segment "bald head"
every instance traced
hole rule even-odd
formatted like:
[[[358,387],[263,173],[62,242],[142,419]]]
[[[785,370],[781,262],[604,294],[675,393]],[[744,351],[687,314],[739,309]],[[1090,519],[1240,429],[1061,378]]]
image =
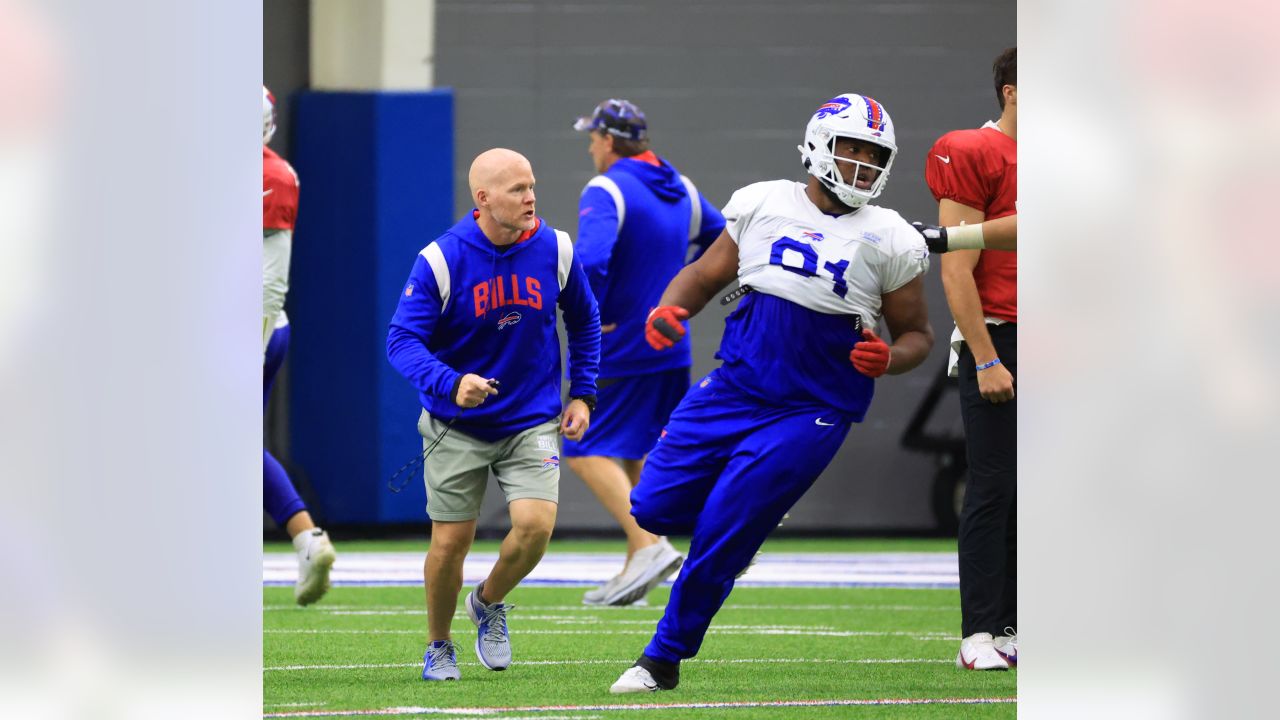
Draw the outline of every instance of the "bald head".
[[[472,198],[479,213],[477,221],[489,239],[499,245],[515,242],[521,233],[537,227],[534,187],[535,181],[530,162],[522,155],[509,149],[495,148],[480,154],[472,163],[468,177]]]
[[[512,177],[518,174],[532,174],[531,164],[522,154],[504,148],[495,148],[484,152],[475,158],[469,170],[468,179],[471,194],[474,201],[480,189],[491,193],[498,190]]]

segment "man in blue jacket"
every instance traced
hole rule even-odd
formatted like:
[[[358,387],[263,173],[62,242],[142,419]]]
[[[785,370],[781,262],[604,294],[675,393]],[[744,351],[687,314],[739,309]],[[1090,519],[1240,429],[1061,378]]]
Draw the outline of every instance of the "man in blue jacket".
[[[553,229],[535,215],[534,177],[528,160],[512,150],[493,149],[479,155],[470,168],[469,183],[476,208],[419,253],[388,331],[387,352],[390,363],[414,385],[424,408],[418,426],[429,452],[424,463],[432,537],[424,567],[430,643],[424,656],[423,680],[457,680],[460,676],[450,629],[463,579],[463,562],[471,546],[490,469],[507,498],[512,528],[488,577],[466,596],[465,609],[478,630],[475,649],[480,662],[489,670],[504,670],[511,660],[504,598],[538,563],[546,549],[556,519],[559,473],[558,433],[575,442],[586,432],[595,403],[600,341],[599,311],[568,234]],[[561,363],[555,306],[561,307],[569,340],[570,402],[561,411]]]
[[[684,337],[669,354],[653,350],[644,340],[642,330],[649,312],[656,306],[667,283],[683,268],[692,242],[700,255],[724,229],[724,218],[676,168],[650,150],[645,115],[628,100],[609,99],[599,104],[590,116],[580,118],[573,127],[590,135],[589,153],[599,174],[588,182],[581,196],[577,250],[600,308],[602,330],[600,405],[589,439],[565,442],[564,454],[572,470],[579,475],[624,530],[628,543],[626,567],[618,575],[584,595],[584,604],[628,605],[640,600],[679,568],[683,558],[666,539],[640,529],[631,513],[629,494],[639,479],[645,456],[654,445],[669,416],[689,388],[692,361],[690,340]]]

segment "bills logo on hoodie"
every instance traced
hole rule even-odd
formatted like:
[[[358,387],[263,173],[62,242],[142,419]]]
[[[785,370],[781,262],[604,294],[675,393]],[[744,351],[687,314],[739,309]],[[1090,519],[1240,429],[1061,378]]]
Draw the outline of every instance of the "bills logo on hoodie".
[[[472,291],[475,316],[480,317],[490,310],[494,310],[505,306],[514,305],[525,306],[539,311],[543,307],[540,281],[534,277],[522,277],[516,273],[508,276],[499,276],[474,285]]]
[[[499,320],[497,326],[499,330],[505,329],[505,328],[516,324],[523,318],[519,312],[512,311],[502,316]]]

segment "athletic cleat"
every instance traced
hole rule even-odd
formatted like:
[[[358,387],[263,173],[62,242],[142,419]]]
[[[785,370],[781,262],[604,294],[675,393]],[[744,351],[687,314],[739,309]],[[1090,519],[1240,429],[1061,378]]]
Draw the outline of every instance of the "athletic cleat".
[[[642,654],[637,660],[634,666],[625,671],[611,687],[609,692],[616,694],[647,692],[654,692],[658,690],[671,690],[677,687],[679,682],[679,662],[674,663],[659,661]]]
[[[660,687],[649,671],[639,666],[633,666],[624,672],[610,688],[611,694],[619,694],[649,692],[657,692]]]
[[[482,604],[477,597],[480,588],[468,594],[464,603],[468,615],[478,629],[475,651],[480,662],[488,669],[498,671],[505,670],[511,663],[511,652],[506,614],[515,606],[501,603]]]
[[[961,669],[978,670],[1005,670],[1009,669],[1009,664],[1001,654],[995,648],[992,635],[988,633],[976,633],[963,639],[956,661],[957,667]]]
[[[305,606],[320,600],[330,588],[330,571],[336,559],[336,553],[325,531],[318,527],[298,533],[293,539],[293,544],[299,555],[299,569],[298,578],[295,588],[295,599],[298,604]]]
[[[1011,667],[1016,667],[1017,663],[1017,634],[1015,629],[1007,626],[1004,630],[1005,635],[994,638],[994,646],[997,653],[1006,660],[1007,664]]]
[[[643,598],[654,588],[658,586],[678,570],[685,559],[664,537],[658,543],[636,551],[618,580],[617,585],[605,596],[603,604],[617,606],[630,605]]]
[[[424,655],[424,668],[422,674],[422,679],[428,681],[455,680],[460,679],[460,672],[458,668],[456,654],[456,646],[449,640],[431,642]]]

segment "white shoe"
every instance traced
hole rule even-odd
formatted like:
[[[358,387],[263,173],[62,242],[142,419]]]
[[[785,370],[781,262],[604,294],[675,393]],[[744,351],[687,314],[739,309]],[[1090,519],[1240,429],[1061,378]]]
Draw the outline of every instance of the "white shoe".
[[[988,633],[976,633],[963,639],[956,661],[957,667],[961,669],[978,670],[1007,670],[1009,666],[1008,662],[996,651],[992,635]]]
[[[624,672],[610,688],[610,693],[617,694],[651,692],[659,691],[659,685],[648,670],[639,666],[633,666]]]
[[[605,605],[605,600],[614,590],[622,577],[621,573],[611,578],[603,584],[584,593],[582,601],[584,605]]]
[[[615,585],[604,598],[603,604],[616,606],[629,605],[643,598],[653,589],[677,571],[683,562],[683,556],[663,537],[658,543],[636,551]]]
[[[1005,635],[994,638],[994,646],[997,653],[1006,660],[1007,664],[1011,667],[1016,667],[1017,663],[1017,634],[1015,629],[1007,626],[1004,630]]]
[[[336,558],[336,554],[327,534],[320,527],[301,532],[293,538],[293,544],[299,555],[299,569],[298,578],[295,588],[295,599],[298,604],[304,606],[318,601],[330,589],[329,574]]]

